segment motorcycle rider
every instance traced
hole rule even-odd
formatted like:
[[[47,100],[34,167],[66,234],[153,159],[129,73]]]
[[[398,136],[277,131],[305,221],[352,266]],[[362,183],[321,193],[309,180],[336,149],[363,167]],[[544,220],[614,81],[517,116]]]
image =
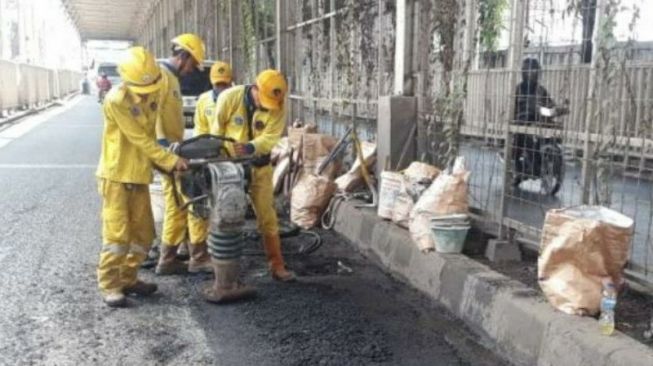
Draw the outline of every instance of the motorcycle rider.
[[[112,85],[111,81],[108,78],[107,74],[103,72],[102,72],[96,82],[96,85],[98,89],[98,103],[102,103],[107,92],[111,89]]]
[[[540,112],[540,107],[555,108],[555,104],[545,87],[539,83],[540,73],[541,68],[538,60],[534,58],[525,58],[522,63],[522,81],[518,85],[515,92],[515,108],[514,123],[518,125],[540,125],[547,122],[547,117],[543,117]],[[512,184],[516,187],[526,178],[539,176],[542,157],[539,151],[539,144],[535,141],[531,135],[523,133],[515,133],[513,140],[512,157],[516,164],[516,175]],[[526,162],[519,158],[523,156],[533,164],[528,170]]]

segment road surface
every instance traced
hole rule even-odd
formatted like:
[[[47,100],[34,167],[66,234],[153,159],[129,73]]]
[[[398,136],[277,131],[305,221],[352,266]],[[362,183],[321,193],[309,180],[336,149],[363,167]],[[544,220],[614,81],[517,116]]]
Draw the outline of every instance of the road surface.
[[[289,265],[302,277],[298,283],[286,285],[271,281],[265,273],[261,257],[247,257],[246,262],[247,280],[259,288],[259,297],[250,302],[221,306],[210,305],[199,299],[198,293],[210,275],[159,277],[146,270],[142,277],[160,284],[159,294],[147,299],[130,298],[131,308],[110,310],[101,301],[96,289],[95,268],[101,243],[99,220],[100,205],[94,174],[100,148],[101,126],[100,109],[93,97],[80,97],[67,109],[52,110],[0,132],[0,299],[0,365],[434,365],[501,365],[507,363],[484,346],[485,342],[431,301],[385,274],[334,234],[324,233],[325,241],[320,250],[307,258],[292,258]]]

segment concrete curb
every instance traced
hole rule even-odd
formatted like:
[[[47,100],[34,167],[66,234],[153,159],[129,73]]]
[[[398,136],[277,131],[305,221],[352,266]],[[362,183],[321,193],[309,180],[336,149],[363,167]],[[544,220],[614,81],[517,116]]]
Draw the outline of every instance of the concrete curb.
[[[488,338],[497,346],[497,351],[517,365],[566,366],[591,365],[595,366],[610,365],[653,366],[653,350],[620,332],[610,337],[600,336],[595,319],[571,316],[557,312],[535,291],[463,255],[430,253],[422,254],[413,243],[407,231],[391,223],[378,218],[373,210],[356,208],[354,202],[344,202],[340,207],[334,229],[352,242],[365,254],[373,257],[394,274],[440,303],[483,336]]]
[[[3,119],[0,119],[0,128],[4,127],[22,119],[30,116],[35,114],[39,112],[39,109],[31,109],[26,111],[15,114]]]

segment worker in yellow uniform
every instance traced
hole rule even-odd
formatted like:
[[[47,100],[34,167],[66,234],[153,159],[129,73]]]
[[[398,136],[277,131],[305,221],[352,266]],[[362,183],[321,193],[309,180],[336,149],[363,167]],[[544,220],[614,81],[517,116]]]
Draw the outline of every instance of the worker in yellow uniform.
[[[103,107],[104,125],[101,154],[97,172],[100,193],[102,198],[102,234],[103,244],[97,270],[98,283],[103,301],[111,307],[121,307],[127,304],[125,296],[129,294],[149,295],[157,290],[157,285],[138,280],[137,271],[147,254],[153,240],[155,231],[148,186],[152,180],[152,168],[156,167],[168,172],[187,169],[187,162],[156,144],[155,126],[158,109],[157,93],[161,86],[161,72],[152,55],[142,47],[129,48],[126,58],[119,63],[118,69],[122,82],[119,87],[112,89],[105,98]]]
[[[211,67],[209,76],[213,89],[206,92],[200,95],[197,102],[194,118],[194,135],[196,136],[210,133],[210,124],[213,118],[217,99],[221,92],[232,86],[232,71],[231,67],[227,62],[217,61]]]
[[[213,272],[205,240],[207,230],[203,226],[202,222],[189,221],[188,209],[180,209],[183,197],[178,189],[181,185],[170,177],[163,177],[162,183],[164,194],[165,207],[159,259],[155,271],[159,275],[179,274],[189,272]],[[183,141],[184,135],[183,108],[179,78],[191,74],[195,69],[202,70],[205,56],[205,47],[201,38],[194,34],[182,34],[172,40],[172,56],[162,64],[161,112],[157,125],[157,139],[162,146]],[[188,238],[190,242],[189,248],[190,260],[187,264],[177,259],[177,250],[180,244]]]
[[[230,87],[232,83],[232,72],[229,63],[218,61],[211,66],[209,77],[214,88],[202,94],[198,98],[194,115],[194,136],[209,134],[210,130],[209,126],[214,114],[216,100],[219,94],[224,90]],[[199,243],[204,249],[208,236],[208,220],[202,218],[195,215],[192,210],[188,210],[187,216],[188,230],[192,245],[197,248]],[[196,263],[203,262],[209,257],[207,252],[203,250],[199,251],[195,250],[193,254],[203,256],[200,258],[194,258],[190,255],[190,259]],[[213,272],[211,266],[203,266],[199,269],[204,272]],[[190,264],[188,270],[191,272],[197,271],[197,267]]]
[[[249,192],[257,219],[257,227],[263,238],[263,242],[270,273],[274,279],[285,282],[294,280],[296,275],[286,269],[282,255],[278,224],[274,203],[272,178],[273,172],[270,162],[270,152],[280,139],[285,127],[285,112],[284,101],[287,90],[287,84],[283,74],[275,70],[266,70],[258,74],[255,85],[243,85],[231,87],[220,94],[216,106],[215,117],[211,125],[211,134],[223,135],[238,141],[228,147],[235,156],[255,155],[257,159],[252,170]],[[221,289],[214,287],[205,289],[204,296],[209,302],[221,298],[232,289],[238,291],[238,284]],[[223,270],[228,277],[229,268],[220,268],[219,262],[216,261],[215,273],[219,278]]]

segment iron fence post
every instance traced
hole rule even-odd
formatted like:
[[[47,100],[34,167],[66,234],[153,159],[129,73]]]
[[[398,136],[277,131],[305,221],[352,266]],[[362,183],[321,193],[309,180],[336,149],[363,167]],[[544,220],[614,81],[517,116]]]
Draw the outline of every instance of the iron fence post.
[[[509,56],[507,68],[510,70],[509,79],[509,90],[515,90],[515,85],[521,59],[523,44],[523,32],[525,23],[526,13],[528,9],[528,0],[511,0],[511,12],[510,35]],[[507,231],[504,222],[507,212],[507,200],[512,187],[511,178],[512,151],[510,126],[514,115],[515,109],[514,96],[512,92],[509,92],[506,102],[508,106],[507,115],[503,120],[507,122],[504,127],[504,147],[503,151],[504,157],[504,168],[502,184],[502,191],[499,210],[499,239],[508,239]]]
[[[592,136],[592,130],[596,104],[597,90],[598,90],[596,78],[597,66],[599,60],[596,47],[594,47],[594,52],[592,53],[591,66],[586,88],[586,97],[584,121],[584,139],[581,177],[582,199],[582,204],[590,204],[590,198],[592,187],[592,180],[594,167],[591,159],[593,152],[594,146],[591,142]],[[597,0],[596,18],[598,22],[594,29],[592,44],[598,45],[600,30],[600,21],[605,9],[605,0]]]

